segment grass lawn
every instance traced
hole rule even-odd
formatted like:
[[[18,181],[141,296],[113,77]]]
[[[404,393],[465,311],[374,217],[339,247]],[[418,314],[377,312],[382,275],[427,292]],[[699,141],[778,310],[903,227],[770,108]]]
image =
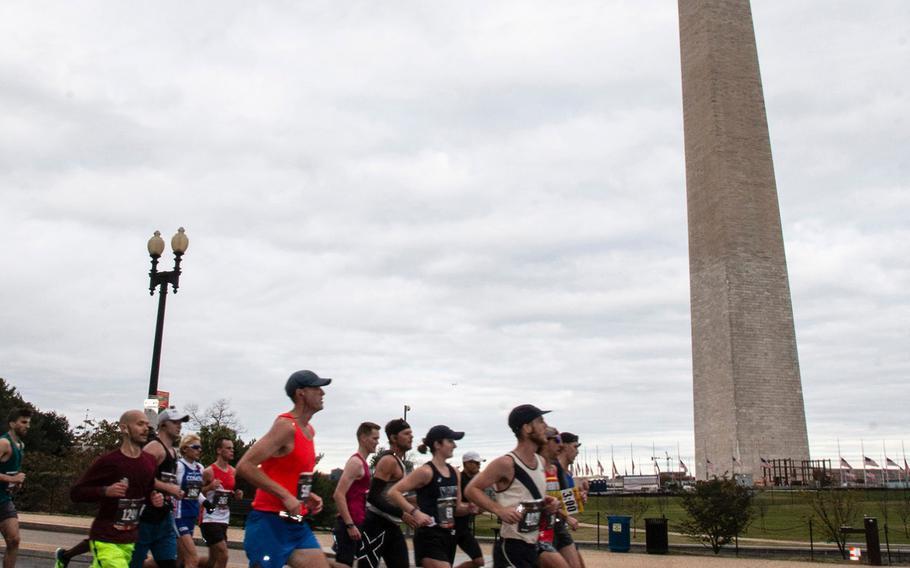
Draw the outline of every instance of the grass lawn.
[[[580,528],[574,536],[578,541],[597,541],[597,531],[596,524],[600,523],[600,540],[605,543],[607,539],[607,516],[615,514],[632,516],[636,534],[635,541],[644,541],[644,519],[664,515],[668,518],[670,533],[678,532],[679,522],[686,517],[677,496],[625,496],[591,496],[583,513],[576,516],[582,523],[596,526],[591,528]],[[760,491],[756,494],[753,522],[741,538],[758,539],[772,541],[790,541],[809,542],[809,519],[815,517],[808,499],[812,492],[794,491]],[[900,513],[910,511],[910,490],[855,490],[855,496],[860,502],[858,515],[853,526],[861,527],[863,515],[878,518],[882,543],[884,547],[884,524],[888,523],[888,537],[892,544],[910,544],[906,527]],[[479,515],[477,519],[477,535],[492,535],[491,529],[499,525],[490,515]],[[813,519],[813,536],[817,544],[828,540],[818,519]],[[691,541],[685,537],[671,536],[671,541],[682,542]]]

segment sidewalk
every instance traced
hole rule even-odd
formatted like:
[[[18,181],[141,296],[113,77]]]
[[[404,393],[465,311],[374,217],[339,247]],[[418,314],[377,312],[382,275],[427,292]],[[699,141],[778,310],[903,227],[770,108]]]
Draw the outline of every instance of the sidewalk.
[[[612,553],[606,550],[583,548],[582,552],[587,568],[604,568],[615,567],[642,568],[658,567],[663,568],[689,568],[734,566],[738,568],[806,568],[806,562],[779,560],[743,559],[725,556],[720,557],[687,555],[675,555],[659,556],[636,553]],[[20,513],[20,527],[25,530],[69,533],[71,542],[78,542],[79,535],[86,535],[91,522],[91,518],[28,513]],[[20,549],[20,566],[24,568],[52,566],[53,554],[58,544],[37,541],[24,537]],[[229,564],[229,568],[246,568],[247,564],[242,553],[243,529],[229,528],[229,546],[234,552]],[[332,538],[330,534],[319,532],[316,536],[325,551],[330,552]],[[492,543],[480,542],[488,567],[492,567]],[[73,560],[71,567],[78,568],[87,565],[90,559],[86,557]],[[455,561],[456,565],[468,558],[459,551]]]

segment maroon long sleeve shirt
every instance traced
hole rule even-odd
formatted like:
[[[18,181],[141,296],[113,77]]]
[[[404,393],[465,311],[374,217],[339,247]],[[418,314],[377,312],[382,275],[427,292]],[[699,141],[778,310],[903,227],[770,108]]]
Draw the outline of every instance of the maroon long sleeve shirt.
[[[156,466],[155,458],[147,452],[141,452],[137,458],[128,457],[118,449],[98,458],[72,487],[70,495],[73,502],[99,502],[99,509],[90,529],[89,538],[93,540],[123,544],[135,542],[138,537],[138,526],[123,522],[125,508],[136,507],[137,501],[129,503],[125,500],[142,500],[147,504],[154,485]],[[125,497],[121,498],[104,496],[105,487],[118,482],[126,477],[130,482]]]

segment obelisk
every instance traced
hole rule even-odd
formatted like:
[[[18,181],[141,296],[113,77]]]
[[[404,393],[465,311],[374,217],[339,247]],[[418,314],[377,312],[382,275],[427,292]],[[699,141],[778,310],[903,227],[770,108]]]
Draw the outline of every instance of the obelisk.
[[[788,278],[774,170],[750,4],[748,0],[679,0],[680,35],[688,215],[696,467],[699,480],[712,475],[751,474],[756,481],[762,480],[762,459],[792,458],[797,466],[800,460],[809,459],[808,440]]]

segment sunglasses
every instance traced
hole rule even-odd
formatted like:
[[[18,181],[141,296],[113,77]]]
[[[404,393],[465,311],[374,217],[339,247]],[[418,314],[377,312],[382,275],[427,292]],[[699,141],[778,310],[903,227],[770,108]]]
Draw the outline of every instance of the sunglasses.
[[[553,437],[548,438],[548,440],[556,441],[558,444],[562,444],[562,440],[561,437],[557,436]]]
[[[201,450],[203,446],[196,444],[193,445],[186,446],[188,447],[188,448],[196,450]]]

